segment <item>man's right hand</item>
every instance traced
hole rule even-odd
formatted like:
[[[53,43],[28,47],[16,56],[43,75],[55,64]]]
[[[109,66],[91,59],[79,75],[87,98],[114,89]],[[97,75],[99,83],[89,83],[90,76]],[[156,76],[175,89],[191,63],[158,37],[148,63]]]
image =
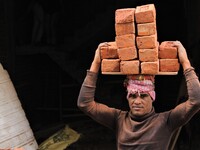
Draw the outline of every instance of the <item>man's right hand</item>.
[[[104,43],[100,43],[97,48],[95,54],[93,61],[90,68],[90,71],[95,72],[97,73],[99,69],[101,63],[101,59],[100,52],[101,47],[105,46],[109,46],[108,42],[102,42]]]
[[[101,59],[100,52],[101,47],[108,46],[109,45],[108,42],[102,42],[104,43],[100,43],[97,48],[95,54],[93,62],[100,63],[101,63]]]

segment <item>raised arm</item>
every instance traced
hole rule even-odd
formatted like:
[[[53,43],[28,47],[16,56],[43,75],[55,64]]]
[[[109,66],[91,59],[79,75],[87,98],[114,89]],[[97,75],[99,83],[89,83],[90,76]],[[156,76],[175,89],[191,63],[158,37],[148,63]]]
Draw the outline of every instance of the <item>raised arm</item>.
[[[189,60],[185,49],[181,43],[182,42],[176,41],[174,43],[175,48],[176,46],[178,50],[178,53],[179,61],[182,66],[184,71],[189,68],[191,68],[191,65]]]
[[[117,115],[120,111],[116,109],[112,108],[110,108],[107,106],[106,105],[95,102],[94,97],[95,96],[96,84],[98,73],[101,63],[100,52],[100,48],[101,46],[105,46],[108,44],[106,43],[100,43],[95,53],[94,59],[91,65],[90,70],[87,71],[87,74],[85,79],[82,85],[79,95],[77,104],[80,109],[89,116],[98,122],[112,129],[114,128],[115,120],[117,116]]]
[[[187,86],[188,96],[188,100],[185,102],[180,104],[172,110],[169,119],[169,124],[171,127],[173,129],[185,124],[186,123],[200,110],[200,89],[198,77],[197,77],[193,67],[191,65],[189,60],[185,49],[182,44],[178,41],[175,41],[174,44],[178,49],[178,54],[179,60],[183,68],[184,73]]]
[[[95,53],[95,55],[92,63],[90,69],[91,72],[98,73],[101,63],[100,52],[100,48],[103,46],[108,46],[107,42],[103,43],[99,44],[99,45]]]

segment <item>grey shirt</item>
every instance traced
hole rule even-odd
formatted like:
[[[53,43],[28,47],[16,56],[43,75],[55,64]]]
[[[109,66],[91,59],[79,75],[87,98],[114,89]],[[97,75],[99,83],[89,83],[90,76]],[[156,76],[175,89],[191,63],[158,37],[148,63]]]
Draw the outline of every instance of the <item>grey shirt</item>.
[[[189,98],[186,102],[180,104],[173,109],[172,110],[160,113],[155,113],[154,109],[148,114],[140,118],[136,118],[132,116],[130,112],[117,109],[109,107],[103,104],[95,102],[94,97],[96,85],[97,78],[98,74],[88,71],[85,79],[82,85],[78,99],[77,103],[79,108],[88,115],[95,120],[101,124],[106,126],[116,132],[116,140],[118,150],[168,150],[168,147],[173,134],[176,129],[185,124],[190,120],[192,116],[200,110],[200,90],[199,81],[193,68],[192,67],[185,70],[184,73],[186,81]]]

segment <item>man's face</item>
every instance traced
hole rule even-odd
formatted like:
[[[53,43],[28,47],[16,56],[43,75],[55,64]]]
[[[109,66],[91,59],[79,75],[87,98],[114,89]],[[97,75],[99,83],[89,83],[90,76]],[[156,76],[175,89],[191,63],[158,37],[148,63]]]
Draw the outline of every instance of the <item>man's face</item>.
[[[132,115],[139,117],[143,116],[147,114],[151,111],[152,107],[152,100],[149,94],[145,93],[139,93],[141,94],[136,93],[134,94],[130,94],[128,98],[128,101],[129,105]]]

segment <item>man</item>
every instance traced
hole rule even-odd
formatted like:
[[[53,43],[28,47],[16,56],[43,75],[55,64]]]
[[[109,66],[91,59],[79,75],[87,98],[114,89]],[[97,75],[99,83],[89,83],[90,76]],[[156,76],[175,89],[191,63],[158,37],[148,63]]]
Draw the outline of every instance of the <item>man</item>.
[[[81,88],[78,100],[78,107],[88,115],[98,122],[112,129],[116,132],[116,136],[117,146],[118,150],[168,150],[169,144],[173,134],[179,127],[187,123],[200,109],[200,90],[199,81],[188,59],[186,51],[182,44],[178,41],[174,41],[172,45],[178,48],[178,55],[181,66],[182,65],[187,85],[187,88],[189,97],[187,101],[177,106],[173,109],[162,113],[155,113],[152,103],[155,99],[154,82],[154,78],[151,76],[146,76],[142,79],[133,76],[128,78],[126,83],[127,91],[127,97],[130,109],[130,111],[124,111],[106,106],[106,105],[95,102],[94,97],[96,82],[101,61],[99,53],[99,50],[101,46],[107,45],[107,43],[100,44],[96,51],[94,59],[89,70]]]

